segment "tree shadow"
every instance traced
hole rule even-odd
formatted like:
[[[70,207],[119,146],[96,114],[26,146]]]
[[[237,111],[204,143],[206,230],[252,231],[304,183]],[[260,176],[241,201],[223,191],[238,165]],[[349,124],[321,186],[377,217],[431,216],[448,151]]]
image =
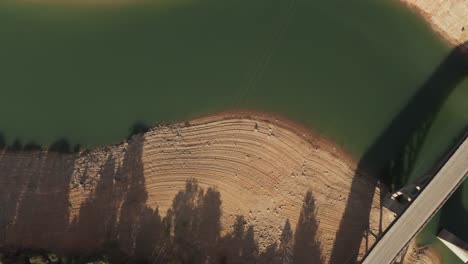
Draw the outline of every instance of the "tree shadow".
[[[64,138],[60,138],[51,144],[48,149],[50,151],[52,151],[60,153],[71,153],[72,147],[71,149],[71,145],[68,139]]]
[[[132,137],[136,135],[140,135],[145,133],[149,131],[151,127],[147,124],[146,123],[141,121],[137,121],[130,127],[129,131],[130,131],[127,137],[127,140],[131,139]]]
[[[96,256],[103,256],[111,263],[306,263],[322,263],[320,244],[316,239],[317,225],[315,218],[315,201],[311,192],[306,193],[295,234],[288,219],[285,223],[280,241],[267,247],[265,251],[260,251],[255,232],[255,226],[249,224],[240,214],[231,229],[222,234],[221,219],[222,197],[215,187],[202,189],[195,178],[187,180],[184,188],[175,195],[171,206],[162,217],[158,208],[149,208],[142,159],[143,135],[133,136],[124,152],[121,164],[118,151],[109,154],[95,173],[99,176],[87,199],[81,202],[78,214],[73,219],[69,202],[71,188],[87,188],[85,184],[73,185],[75,181],[92,182],[93,165],[81,160],[97,160],[103,153],[64,154],[43,152],[33,153],[10,153],[0,156],[0,179],[6,183],[0,185],[0,201],[2,205],[0,213],[0,247],[27,248],[35,250],[44,249],[66,254],[77,263],[85,263]],[[75,164],[84,164],[77,173]]]
[[[39,245],[44,248],[53,247],[65,231],[68,225],[68,206],[69,183],[72,176],[75,156],[43,152],[36,152],[32,153],[7,151],[0,155],[0,245],[20,245],[33,248]]]
[[[317,232],[317,224],[315,221],[315,201],[313,197],[311,192],[307,192],[300,215],[296,231],[293,254],[294,258],[294,263],[323,263],[320,252],[320,245],[318,241],[314,239],[315,235]]]
[[[1,131],[0,133],[0,150],[6,147],[6,141],[3,133]]]
[[[0,131],[0,150],[5,149],[9,151],[23,151],[30,152],[46,150],[54,152],[63,153],[77,153],[81,151],[82,147],[80,143],[72,144],[68,138],[62,137],[54,141],[49,145],[41,145],[34,141],[30,141],[25,144],[21,139],[17,138],[10,144],[7,143],[4,133]],[[126,140],[130,140],[133,136],[137,135],[141,135],[149,131],[152,127],[141,121],[136,121],[129,129],[129,133],[126,138]]]
[[[361,158],[354,177],[344,214],[337,233],[331,257],[331,263],[353,263],[357,261],[359,248],[364,234],[369,225],[369,216],[374,192],[363,193],[360,189],[358,182],[364,172],[369,172],[368,182],[374,190],[379,181],[392,189],[398,188],[406,182],[418,156],[434,119],[445,100],[455,88],[468,74],[468,62],[462,51],[462,44],[454,49],[450,53],[415,94],[410,99],[403,109],[396,115],[389,125],[378,137]]]
[[[19,151],[23,150],[23,146],[22,142],[18,139],[15,139],[12,143],[12,144],[7,145],[7,148],[5,148],[9,151],[16,152],[14,151]]]
[[[26,143],[23,148],[23,150],[27,152],[34,151],[41,151],[43,150],[41,145],[40,145],[33,141],[29,141],[31,142]]]
[[[21,152],[19,151],[28,152],[34,152],[46,150],[53,152],[64,153],[68,154],[75,153],[79,152],[81,148],[79,143],[72,147],[68,139],[64,138],[58,139],[48,146],[44,147],[45,146],[39,144],[34,141],[31,141],[24,143],[18,138],[17,138],[10,144],[7,143],[3,134],[0,131],[0,150],[4,149],[10,152]]]
[[[54,152],[63,153],[77,153],[81,151],[82,147],[80,143],[72,144],[68,138],[62,137],[54,141],[49,145],[41,145],[34,141],[30,141],[25,143],[21,139],[17,138],[11,143],[9,145],[6,139],[4,133],[0,131],[0,150],[5,149],[9,151],[23,151],[30,152],[46,150]],[[129,129],[129,133],[126,139],[129,140],[136,135],[141,135],[149,131],[152,127],[141,121],[136,121]]]
[[[174,198],[170,209],[168,209],[164,217],[160,216],[158,208],[152,209],[146,206],[146,192],[135,185],[139,185],[138,180],[124,193],[122,201],[116,200],[116,195],[107,195],[116,191],[115,186],[107,190],[97,187],[95,196],[85,203],[80,211],[80,216],[76,223],[75,231],[88,237],[80,243],[90,246],[87,241],[92,240],[96,241],[89,249],[98,249],[109,241],[113,241],[127,255],[126,262],[131,263],[137,261],[144,263],[292,263],[322,263],[320,244],[316,239],[317,225],[315,218],[315,201],[311,192],[307,192],[294,236],[288,219],[284,226],[279,246],[275,244],[268,246],[264,252],[259,252],[259,246],[255,237],[254,226],[248,225],[243,215],[239,215],[231,231],[221,235],[221,195],[215,188],[201,189],[196,179],[191,179],[186,182],[185,189],[178,192]],[[118,204],[122,202],[122,207],[118,213],[101,210],[101,205]],[[102,219],[100,225],[96,225],[96,219]],[[108,194],[99,194],[100,190]],[[118,208],[113,205],[106,208]],[[89,224],[80,226],[80,222]],[[120,223],[114,222],[117,217]]]

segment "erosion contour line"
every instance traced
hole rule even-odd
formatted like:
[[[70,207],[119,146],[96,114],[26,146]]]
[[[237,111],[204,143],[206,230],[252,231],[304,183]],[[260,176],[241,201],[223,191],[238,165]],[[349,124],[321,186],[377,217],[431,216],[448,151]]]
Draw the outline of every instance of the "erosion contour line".
[[[1,205],[13,201],[19,202],[5,209],[0,220],[8,226],[0,244],[13,244],[27,247],[74,248],[100,247],[106,240],[107,230],[125,220],[121,217],[111,218],[111,214],[122,215],[122,210],[130,210],[129,215],[137,215],[146,209],[140,209],[142,204],[164,216],[173,203],[173,199],[186,185],[187,180],[195,178],[203,189],[214,188],[221,194],[221,233],[229,232],[239,215],[244,216],[247,226],[252,226],[259,251],[263,251],[270,245],[279,241],[283,227],[288,219],[292,228],[296,227],[306,193],[311,192],[315,200],[315,220],[317,224],[316,240],[320,242],[322,259],[328,262],[335,238],[347,201],[353,177],[358,177],[359,193],[375,193],[370,218],[370,233],[378,234],[380,221],[387,224],[391,219],[384,213],[381,220],[380,190],[366,184],[368,176],[355,174],[356,163],[347,154],[331,143],[312,134],[306,129],[286,120],[263,114],[235,112],[210,116],[179,124],[155,127],[148,132],[119,145],[98,148],[71,155],[42,152],[5,152],[0,155]],[[366,248],[374,242],[374,237],[370,235],[363,239],[359,251],[362,256]],[[139,228],[137,224],[128,225],[126,232],[132,234]],[[126,251],[132,252],[133,236],[129,234]],[[88,220],[81,220],[89,207],[100,208],[89,213]],[[360,202],[357,198],[353,205],[358,211]]]

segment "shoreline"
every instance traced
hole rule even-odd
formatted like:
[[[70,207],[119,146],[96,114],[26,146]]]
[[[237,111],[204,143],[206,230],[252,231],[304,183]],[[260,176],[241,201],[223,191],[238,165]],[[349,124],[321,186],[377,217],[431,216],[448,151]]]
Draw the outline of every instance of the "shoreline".
[[[46,249],[62,251],[96,249],[109,239],[107,229],[116,230],[124,251],[136,255],[131,246],[135,242],[128,232],[140,232],[136,228],[147,223],[142,220],[146,215],[156,215],[157,219],[167,219],[176,208],[175,203],[182,193],[193,195],[192,187],[188,188],[185,183],[194,179],[202,195],[214,190],[220,200],[220,239],[228,239],[231,235],[230,231],[241,215],[246,226],[251,226],[259,252],[263,254],[272,245],[279,243],[281,234],[286,226],[293,232],[301,227],[304,210],[310,214],[306,219],[315,219],[308,224],[317,227],[313,234],[321,243],[321,257],[329,259],[352,186],[356,210],[361,210],[359,201],[372,203],[369,226],[373,232],[378,232],[381,221],[386,225],[391,221],[391,215],[380,211],[380,188],[369,184],[365,174],[356,173],[356,162],[337,145],[319,136],[297,123],[276,115],[243,110],[236,110],[201,117],[188,121],[164,125],[154,126],[145,133],[135,135],[119,144],[108,146],[100,146],[73,154],[50,153],[46,151],[27,152],[21,151],[0,153],[0,176],[3,180],[0,192],[0,202],[18,201],[18,205],[6,209],[3,218],[16,220],[7,229],[2,244],[32,247],[42,246]],[[363,239],[359,247],[359,257],[363,254],[367,242]],[[365,200],[369,193],[373,194],[372,202]],[[343,254],[349,254],[350,248],[343,249]],[[350,225],[348,229],[353,230],[358,226]],[[374,239],[370,236],[368,243],[373,243]],[[310,199],[309,192],[314,202],[310,204]],[[42,237],[43,232],[51,237]],[[34,219],[28,215],[38,215]]]
[[[446,44],[450,47],[455,47],[460,48],[460,56],[465,56],[468,60],[468,3],[461,0],[398,0],[404,5],[423,19],[441,39]],[[439,251],[431,244],[421,249],[417,244],[416,236],[411,243],[408,254],[405,258],[403,263],[439,264],[443,262],[443,258]],[[460,16],[455,21],[452,16]],[[464,16],[465,20],[462,19]]]
[[[437,4],[438,0],[428,0],[416,2],[416,0],[398,0],[423,19],[428,23],[435,33],[445,42],[452,47],[462,45],[462,48],[468,56],[468,5],[462,10],[457,10],[455,4],[449,1],[443,2],[439,5],[443,6],[444,4],[447,6],[453,4],[449,7],[445,7],[446,11],[443,16],[436,11],[440,10],[431,6],[431,4]],[[460,20],[457,24],[457,22],[450,21],[450,16],[455,14],[456,10],[466,15],[466,21]],[[458,4],[462,5],[463,4],[460,0]],[[434,10],[432,13],[429,9]],[[459,31],[458,34],[454,31]]]
[[[439,36],[451,46],[464,45],[464,49],[468,54],[468,44],[465,43],[468,41],[468,19],[462,21],[464,17],[468,17],[468,6],[464,0],[453,0],[449,1],[439,0],[397,0],[415,12],[424,19]],[[73,0],[69,1],[59,0],[18,0],[17,4],[50,5],[55,5],[90,6],[115,6],[120,7],[128,5],[141,4],[160,4],[165,5],[169,3],[165,1],[160,3],[156,3],[150,0],[138,0],[134,1],[128,0]]]
[[[231,119],[246,119],[254,121],[260,121],[270,123],[288,130],[305,140],[312,145],[319,143],[322,146],[326,146],[327,150],[334,154],[342,160],[348,163],[357,165],[359,160],[350,153],[346,148],[327,136],[316,132],[311,128],[305,126],[296,121],[279,114],[247,109],[232,109],[210,114],[200,115],[188,120],[180,120],[166,121],[149,125],[146,132],[141,132],[133,134],[114,143],[84,147],[78,151],[70,150],[70,152],[62,152],[48,149],[51,146],[36,145],[41,149],[33,149],[9,150],[7,145],[2,149],[0,147],[0,155],[8,153],[24,153],[51,152],[63,155],[79,155],[90,152],[107,150],[111,148],[119,148],[129,143],[133,137],[167,128],[181,128],[196,125],[205,125],[214,122]],[[368,171],[362,171],[361,174],[368,174]],[[78,142],[76,146],[82,146]],[[72,148],[76,145],[71,145],[70,148]],[[59,139],[53,142],[61,140]]]
[[[190,124],[204,124],[225,119],[231,119],[235,118],[256,120],[270,123],[291,131],[314,146],[315,142],[320,142],[321,146],[326,146],[329,151],[334,153],[343,160],[350,164],[356,164],[360,161],[353,156],[345,146],[342,146],[334,140],[322,134],[316,132],[312,129],[292,119],[279,114],[246,109],[232,109],[216,113],[204,115],[194,118],[189,121],[178,122],[174,123],[180,125],[187,122]],[[364,174],[367,172],[360,172]]]

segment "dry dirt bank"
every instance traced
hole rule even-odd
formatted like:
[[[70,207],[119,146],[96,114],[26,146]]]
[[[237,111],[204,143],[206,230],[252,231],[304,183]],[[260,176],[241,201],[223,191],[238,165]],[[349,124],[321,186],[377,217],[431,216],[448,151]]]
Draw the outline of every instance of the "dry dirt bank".
[[[455,46],[462,44],[468,41],[468,2],[465,0],[400,0],[404,3],[418,11],[433,27],[440,34],[452,44]],[[468,48],[468,44],[465,44],[467,50]]]
[[[76,154],[62,154],[42,152],[4,152],[0,157],[0,204],[4,205],[0,215],[0,245],[9,244],[58,250],[82,249],[89,250],[100,247],[107,241],[117,241],[126,253],[162,259],[175,255],[193,259],[194,255],[207,262],[223,259],[228,262],[256,260],[260,262],[285,262],[285,258],[306,261],[328,262],[336,233],[343,214],[355,172],[356,163],[335,145],[315,136],[294,123],[268,115],[236,112],[222,114],[168,126],[160,126],[119,145],[98,148]],[[385,211],[381,219],[379,191],[366,183],[367,176],[360,175],[357,184],[359,193],[375,193],[371,213],[370,231],[361,243],[361,253],[374,242],[372,234],[379,234],[379,221],[385,226],[392,219]],[[357,198],[350,206],[360,211],[360,202]]]
[[[422,248],[417,246],[415,241],[414,243],[414,240],[410,245],[408,249],[404,259],[403,264],[443,264],[443,262],[442,257],[438,254],[437,250],[431,247],[424,247]]]

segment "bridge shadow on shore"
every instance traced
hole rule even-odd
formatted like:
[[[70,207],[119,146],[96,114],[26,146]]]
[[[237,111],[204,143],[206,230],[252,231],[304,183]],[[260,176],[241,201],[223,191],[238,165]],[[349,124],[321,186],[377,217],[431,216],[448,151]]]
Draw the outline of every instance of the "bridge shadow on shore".
[[[457,86],[468,74],[468,60],[462,50],[464,45],[460,45],[452,50],[421,87],[409,100],[405,107],[395,116],[388,126],[377,138],[361,158],[358,165],[356,174],[353,179],[351,190],[343,217],[335,240],[330,263],[341,264],[359,262],[358,257],[359,247],[368,229],[369,219],[373,196],[373,192],[363,194],[358,191],[357,179],[364,174],[370,174],[369,183],[375,187],[389,187],[393,190],[400,187],[407,181],[420,152],[422,146],[433,122],[445,100]],[[357,199],[361,202],[359,211],[353,204]],[[382,190],[381,201],[385,194]]]
[[[238,215],[234,225],[223,233],[221,228],[222,196],[215,188],[202,189],[195,178],[187,180],[184,189],[179,191],[173,199],[171,207],[163,214],[158,209],[147,207],[148,194],[143,171],[142,152],[145,136],[135,135],[121,152],[116,151],[110,152],[88,151],[78,153],[32,152],[13,152],[8,150],[0,158],[0,248],[14,252],[17,248],[44,249],[66,255],[76,263],[84,263],[103,256],[111,263],[318,263],[322,263],[320,242],[316,239],[317,225],[315,218],[315,201],[311,192],[306,193],[294,233],[290,221],[286,220],[282,229],[280,240],[261,250],[255,232],[255,226],[249,225],[244,216]],[[70,201],[77,202],[73,193],[87,191],[91,193],[80,203],[79,213],[74,215]]]

